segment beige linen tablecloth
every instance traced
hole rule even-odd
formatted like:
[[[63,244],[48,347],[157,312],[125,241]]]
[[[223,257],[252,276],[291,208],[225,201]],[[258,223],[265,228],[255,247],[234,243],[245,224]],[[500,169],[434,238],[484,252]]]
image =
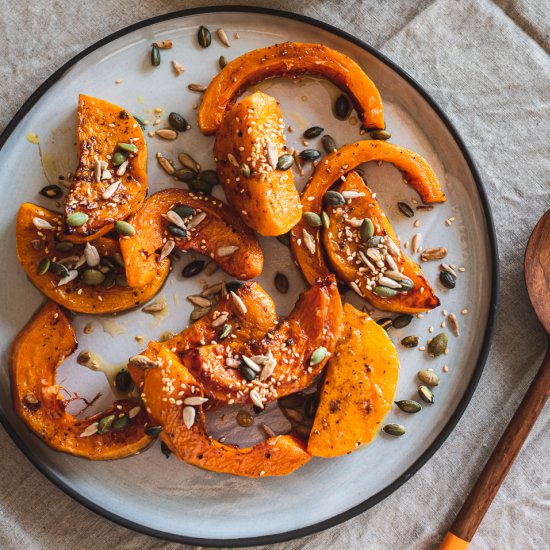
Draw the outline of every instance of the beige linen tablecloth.
[[[463,500],[535,373],[543,354],[544,338],[529,305],[523,282],[522,263],[524,245],[537,219],[550,205],[550,64],[549,60],[550,6],[543,0],[429,0],[392,2],[371,0],[338,2],[273,0],[254,4],[300,12],[347,30],[383,52],[420,82],[454,122],[478,165],[494,212],[499,244],[501,267],[500,311],[492,349],[485,371],[470,405],[454,432],[430,461],[411,480],[377,506],[349,522],[313,536],[272,547],[276,549],[370,549],[435,548]],[[0,80],[1,84],[0,129],[4,128],[16,111],[46,77],[81,50],[110,33],[145,18],[207,2],[96,0],[92,2],[0,0]],[[129,531],[86,510],[45,479],[27,460],[0,427],[0,545],[1,549],[118,548],[177,548],[172,544]],[[541,549],[550,547],[550,415],[548,409],[542,414],[474,540],[474,549]]]

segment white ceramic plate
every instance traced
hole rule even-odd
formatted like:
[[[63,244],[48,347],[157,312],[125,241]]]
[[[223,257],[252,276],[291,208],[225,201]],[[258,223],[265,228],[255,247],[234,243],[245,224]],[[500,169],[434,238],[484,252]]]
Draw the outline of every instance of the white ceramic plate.
[[[334,525],[374,505],[406,480],[429,458],[454,427],[471,396],[485,361],[496,303],[496,261],[494,233],[481,184],[465,148],[446,118],[419,86],[372,48],[336,29],[302,17],[266,10],[221,8],[172,14],[133,26],[101,41],[77,57],[49,79],[28,101],[3,134],[0,143],[0,182],[5,206],[0,210],[2,300],[0,323],[3,374],[0,378],[0,400],[3,424],[22,450],[50,479],[83,504],[120,523],[148,533],[180,541],[201,544],[240,545],[273,542],[303,535]],[[447,262],[466,267],[453,291],[446,290],[438,283],[437,261],[422,265],[441,298],[442,306],[404,329],[390,331],[395,343],[408,334],[418,334],[425,343],[430,325],[439,333],[443,309],[457,314],[461,327],[460,339],[450,335],[449,355],[431,360],[418,349],[408,350],[399,345],[401,368],[397,399],[415,397],[417,369],[433,367],[443,378],[436,391],[436,404],[415,415],[406,415],[395,409],[385,419],[406,424],[407,435],[399,439],[380,434],[370,446],[339,459],[315,459],[289,477],[252,480],[203,471],[162,455],[158,444],[140,456],[108,463],[94,463],[52,451],[26,429],[12,412],[7,367],[7,350],[12,340],[44,298],[24,276],[15,256],[15,217],[20,202],[32,201],[53,207],[37,193],[46,183],[37,148],[25,138],[30,131],[39,135],[46,172],[53,179],[74,169],[76,160],[75,139],[77,95],[82,92],[120,104],[136,115],[154,121],[153,108],[163,107],[162,121],[172,109],[185,115],[194,127],[172,143],[149,138],[149,168],[151,192],[174,185],[153,159],[157,150],[174,159],[179,151],[187,151],[206,167],[213,167],[212,138],[202,137],[196,127],[193,106],[201,97],[187,90],[188,82],[207,84],[218,69],[218,57],[223,54],[230,59],[252,49],[286,40],[322,43],[343,52],[359,62],[381,90],[391,141],[415,150],[432,163],[449,201],[430,212],[418,212],[419,230],[396,209],[397,199],[413,203],[415,195],[392,166],[366,165],[366,177],[404,243],[420,230],[424,246],[446,246],[450,252]],[[153,340],[167,330],[178,331],[187,325],[190,308],[184,297],[200,288],[199,278],[183,279],[180,274],[187,257],[179,262],[161,293],[168,300],[168,315],[158,320],[138,310],[112,318],[75,317],[81,349],[101,350],[101,355],[111,364],[120,364],[143,347],[133,339],[139,333]],[[301,148],[301,133],[312,124],[322,126],[342,145],[362,138],[355,114],[346,122],[336,121],[331,108],[339,90],[326,81],[307,77],[294,80],[272,80],[259,85],[280,100],[286,123],[295,129],[287,135],[289,145]],[[288,314],[304,285],[287,249],[275,239],[262,239],[266,261],[260,282],[275,299],[280,314]],[[75,355],[60,368],[59,377],[66,387],[88,397],[103,390],[102,406],[111,400],[104,375],[75,365]],[[149,58],[152,40],[172,38],[175,48],[163,52],[160,68],[152,67]],[[272,280],[277,270],[289,274],[292,289],[285,297],[276,292]],[[200,24],[213,30],[212,45],[207,49],[199,48],[196,37]],[[233,43],[230,48],[222,46],[213,33],[222,26]],[[172,58],[183,64],[186,72],[177,78],[171,66]],[[245,433],[248,442],[261,437],[257,426]],[[92,319],[96,330],[85,336],[81,328]],[[208,279],[216,283],[221,277],[219,271]],[[349,297],[356,305],[363,305],[355,295]],[[455,221],[450,227],[443,222],[452,216]],[[227,426],[216,426],[216,432],[223,433]],[[442,373],[443,364],[450,366],[447,375]],[[459,314],[466,307],[469,315]]]

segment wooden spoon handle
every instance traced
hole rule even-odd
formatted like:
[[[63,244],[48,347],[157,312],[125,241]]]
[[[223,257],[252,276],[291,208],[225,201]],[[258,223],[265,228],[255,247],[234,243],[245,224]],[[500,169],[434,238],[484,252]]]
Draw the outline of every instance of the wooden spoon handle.
[[[493,452],[445,538],[440,546],[440,550],[464,550],[472,539],[487,510],[506,476],[530,431],[545,404],[550,392],[550,347],[539,370],[517,410]]]

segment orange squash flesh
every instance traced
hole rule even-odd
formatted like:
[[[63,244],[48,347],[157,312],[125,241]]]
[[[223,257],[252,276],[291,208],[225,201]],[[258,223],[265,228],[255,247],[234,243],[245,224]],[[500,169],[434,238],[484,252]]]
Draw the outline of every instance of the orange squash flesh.
[[[137,404],[130,400],[116,400],[110,410],[81,420],[74,417],[66,411],[66,402],[56,382],[56,369],[63,360],[74,352],[77,346],[76,337],[66,312],[54,302],[47,302],[21,331],[13,343],[10,353],[10,371],[13,405],[16,413],[34,433],[53,449],[93,460],[106,460],[122,458],[138,453],[150,444],[152,439],[144,433],[148,419],[143,407],[130,421],[127,427],[121,430],[81,437],[84,430],[104,417],[111,415],[127,415]]]
[[[50,299],[75,312],[92,314],[120,312],[140,305],[150,300],[161,288],[169,272],[170,266],[168,259],[160,265],[149,283],[137,289],[115,285],[108,289],[102,285],[92,286],[86,285],[78,278],[62,286],[57,286],[61,278],[50,271],[41,276],[36,272],[40,263],[46,257],[58,261],[73,256],[83,256],[84,245],[75,245],[70,251],[60,252],[55,249],[56,238],[60,238],[62,230],[62,216],[37,205],[24,202],[19,209],[16,225],[16,246],[18,259],[27,275],[36,287]],[[120,253],[119,239],[99,238],[93,242],[101,257],[112,257]],[[35,217],[50,223],[56,229],[52,230],[38,230],[32,222]],[[122,275],[125,270],[120,269]]]
[[[179,361],[176,355],[160,343],[151,343],[146,352],[147,356],[158,363],[159,367],[143,370],[130,366],[129,371],[138,386],[152,422],[163,427],[160,437],[180,460],[206,470],[247,477],[257,477],[280,476],[290,474],[310,460],[303,442],[295,435],[284,435],[272,437],[261,443],[249,448],[239,448],[235,446],[222,444],[208,435],[202,405],[194,407],[196,412],[194,424],[188,429],[183,422],[183,411],[185,398],[204,396],[202,386]]]
[[[260,274],[263,266],[263,256],[261,248],[255,235],[232,210],[220,200],[212,197],[179,189],[167,189],[154,194],[148,198],[141,209],[129,219],[136,232],[134,236],[121,238],[121,249],[125,263],[128,282],[131,287],[140,287],[147,284],[155,277],[159,263],[159,253],[168,238],[172,238],[166,228],[171,224],[163,216],[170,210],[179,205],[185,205],[193,208],[196,214],[205,213],[207,217],[194,228],[188,230],[188,236],[174,239],[176,247],[181,250],[192,250],[208,256],[220,266],[226,273],[240,279],[251,279]],[[236,251],[227,255],[219,253],[227,246],[238,247]]]
[[[374,84],[357,63],[345,55],[321,44],[313,44],[294,42],[286,42],[254,50],[236,58],[225,66],[211,82],[204,94],[198,117],[199,127],[204,134],[212,134],[217,132],[225,112],[229,105],[249,86],[271,77],[294,77],[304,74],[317,75],[328,79],[349,95],[358,113],[363,125],[366,129],[381,129],[385,127],[380,93]]]
[[[372,192],[357,173],[353,172],[347,176],[346,181],[336,188],[337,192],[352,191],[363,193],[364,196],[350,200],[344,205],[337,207],[325,206],[325,210],[329,216],[331,226],[323,231],[322,243],[329,263],[341,281],[348,283],[355,282],[364,297],[375,307],[384,310],[412,314],[429,310],[439,306],[440,302],[418,265],[408,257],[399,249],[397,236]],[[372,290],[375,285],[372,272],[362,263],[357,255],[362,246],[365,253],[366,249],[362,244],[359,228],[350,226],[345,220],[362,220],[369,217],[375,226],[375,236],[389,237],[400,251],[400,255],[392,254],[398,269],[414,284],[413,288],[392,297],[381,297]],[[353,260],[349,262],[348,256],[353,256]]]
[[[312,429],[308,442],[307,451],[314,456],[329,458],[349,453],[373,439],[384,417],[391,407],[397,385],[399,366],[397,351],[384,330],[366,314],[359,311],[349,304],[345,304],[342,329],[334,355],[329,361]]]
[[[287,152],[283,130],[284,126],[279,105],[274,98],[261,92],[256,92],[242,100],[227,111],[216,135],[214,150],[218,176],[228,201],[242,216],[244,222],[263,236],[277,236],[288,232],[301,218],[301,205],[299,195],[294,185],[294,177],[291,169],[277,170],[275,166],[279,157]],[[246,176],[242,168],[243,164],[251,172]],[[268,147],[271,152],[272,164],[269,161]]]
[[[334,349],[340,328],[342,311],[341,301],[333,276],[324,281],[319,281],[301,296],[292,313],[273,330],[269,332],[260,340],[247,342],[236,339],[226,342],[206,345],[183,352],[180,356],[182,362],[202,385],[206,393],[220,403],[252,403],[250,393],[254,388],[258,391],[262,401],[266,403],[308,387],[320,373]],[[249,358],[256,356],[266,356],[270,352],[275,360],[275,366],[271,374],[262,381],[259,373],[256,380],[247,381],[238,365],[243,355]],[[319,363],[312,365],[311,360],[314,351],[323,346],[327,352]],[[228,365],[228,360],[237,361],[236,365]]]
[[[111,230],[115,221],[124,219],[138,210],[146,197],[148,186],[146,169],[147,151],[146,142],[139,124],[129,112],[118,106],[104,100],[80,94],[79,98],[78,111],[77,140],[79,160],[66,201],[65,217],[77,212],[85,213],[88,217],[87,222],[79,227],[66,226],[67,239],[76,242],[83,242],[104,235]],[[112,164],[112,157],[119,150],[119,143],[135,145],[137,152],[128,154],[128,163],[125,173],[119,176],[117,172],[120,167]],[[99,181],[96,172],[96,161],[105,161],[110,177]],[[121,182],[113,195],[107,199],[103,198],[103,194],[109,186],[117,181]]]

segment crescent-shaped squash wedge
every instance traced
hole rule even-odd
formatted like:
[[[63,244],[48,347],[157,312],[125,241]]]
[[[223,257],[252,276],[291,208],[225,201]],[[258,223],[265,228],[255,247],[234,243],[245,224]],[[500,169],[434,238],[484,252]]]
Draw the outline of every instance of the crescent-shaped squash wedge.
[[[87,245],[94,248],[97,252],[100,264],[92,268],[96,279],[88,282],[98,284],[86,284],[88,274],[84,273],[91,268],[81,259],[86,257],[84,253],[85,245],[58,241],[62,232],[62,216],[39,206],[25,202],[19,209],[16,225],[16,246],[18,259],[27,275],[36,287],[50,299],[75,312],[91,314],[120,312],[140,305],[148,301],[159,291],[169,272],[170,266],[169,259],[158,264],[151,280],[145,285],[137,289],[128,287],[125,281],[118,239],[102,237]],[[75,278],[63,284],[63,279],[74,271],[79,272]],[[49,269],[43,273],[41,267],[49,263]],[[60,245],[64,247],[63,251],[57,250]],[[47,223],[52,229],[45,229]],[[106,273],[97,273],[100,269]]]
[[[174,240],[177,248],[181,250],[192,250],[210,257],[228,274],[240,279],[251,279],[260,274],[263,266],[263,256],[261,248],[255,235],[232,210],[220,200],[200,193],[195,193],[179,189],[167,189],[154,194],[146,200],[143,207],[128,220],[135,229],[135,236],[121,238],[121,248],[126,268],[126,274],[129,286],[138,287],[148,284],[156,275],[160,258],[159,253],[169,240]],[[178,214],[186,229],[176,226],[166,218],[176,208],[182,215]]]
[[[226,65],[218,75],[212,80],[204,94],[198,117],[199,127],[204,134],[213,134],[219,129],[226,108],[249,86],[270,77],[295,77],[302,74],[317,75],[328,79],[350,96],[365,129],[381,129],[385,127],[380,93],[374,84],[357,63],[345,55],[321,44],[313,44],[294,42],[286,42],[254,50],[238,57]]]
[[[143,450],[153,439],[145,434],[148,418],[144,409],[131,400],[116,400],[110,409],[97,415],[80,420],[74,417],[66,411],[66,402],[56,381],[56,369],[63,360],[74,352],[77,346],[76,337],[66,312],[54,302],[46,302],[16,337],[10,352],[10,371],[13,405],[15,412],[35,434],[53,449],[93,460],[107,460],[127,457]]]
[[[329,263],[341,281],[355,286],[354,290],[369,301],[373,306],[383,310],[412,314],[432,309],[438,306],[440,302],[418,265],[403,253],[399,247],[397,236],[372,192],[357,173],[353,172],[348,175],[345,181],[335,189],[339,192],[354,192],[363,196],[347,200],[345,205],[337,206],[324,206],[330,221],[329,228],[323,230],[322,242]],[[381,240],[380,244],[374,245],[361,239],[358,223],[367,218],[374,224],[374,239]]]
[[[214,150],[218,176],[228,201],[241,215],[246,224],[264,236],[277,236],[288,232],[301,218],[301,205],[299,195],[294,185],[294,177],[291,169],[281,170],[277,168],[278,159],[286,152],[284,126],[279,105],[274,98],[261,92],[255,92],[238,103],[228,110],[216,135]]]
[[[77,242],[96,239],[111,230],[115,221],[124,219],[139,209],[146,196],[148,187],[146,170],[147,150],[146,142],[139,124],[129,112],[118,106],[104,100],[80,94],[78,108],[77,142],[79,161],[72,180],[65,207],[67,239]],[[86,221],[79,220],[75,226],[71,221],[76,213],[83,214]]]
[[[130,365],[129,371],[135,381],[153,423],[164,427],[159,436],[180,460],[206,470],[248,477],[280,476],[290,474],[310,460],[304,444],[296,435],[286,435],[272,437],[261,443],[249,448],[240,448],[236,446],[223,444],[210,437],[207,432],[203,405],[188,404],[187,400],[204,396],[202,386],[179,361],[178,357],[161,344],[152,342],[145,354],[159,366],[143,370]],[[188,409],[185,418],[194,422],[188,426],[184,422],[184,409]]]
[[[340,329],[342,310],[341,301],[334,278],[333,276],[315,284],[301,296],[291,314],[260,340],[247,342],[234,339],[228,342],[212,343],[183,352],[180,356],[182,362],[202,385],[206,393],[220,403],[253,403],[259,406],[308,387],[322,371],[327,360],[333,352]]]
[[[328,458],[349,453],[373,439],[384,417],[390,409],[397,385],[399,366],[397,351],[384,330],[366,314],[359,311],[349,304],[344,304],[343,325],[334,355],[329,361],[312,429],[309,437],[307,449],[311,455]]]

